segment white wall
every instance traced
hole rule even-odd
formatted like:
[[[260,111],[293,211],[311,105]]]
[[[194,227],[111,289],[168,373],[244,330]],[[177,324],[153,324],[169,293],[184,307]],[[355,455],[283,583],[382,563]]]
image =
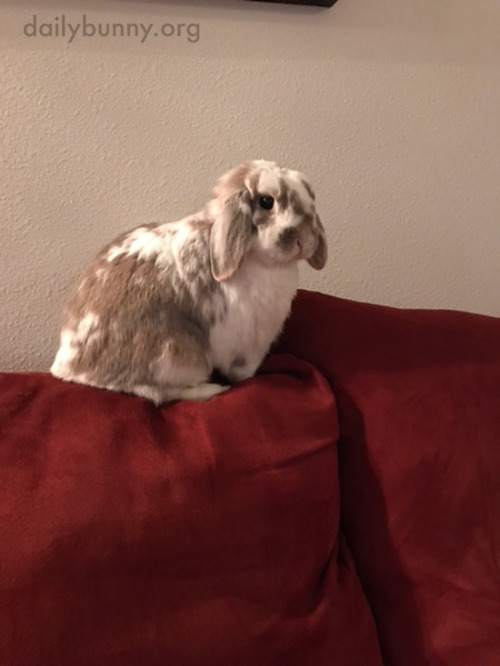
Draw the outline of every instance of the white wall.
[[[400,306],[455,308],[500,315],[500,3],[495,0],[341,0],[329,10],[237,1],[161,2],[34,2],[4,0],[0,12],[2,55],[3,191],[1,259],[0,369],[39,370],[48,368],[57,344],[59,316],[64,297],[91,256],[112,236],[141,222],[174,219],[193,211],[205,201],[216,176],[241,160],[260,156],[306,172],[314,183],[331,244],[331,264],[320,274],[303,266],[302,286],[354,299]],[[23,27],[36,14],[39,23],[81,22],[84,12],[89,23],[154,23],[154,31],[165,23],[199,23],[199,39],[150,37],[141,44],[138,38],[60,37],[25,37]]]

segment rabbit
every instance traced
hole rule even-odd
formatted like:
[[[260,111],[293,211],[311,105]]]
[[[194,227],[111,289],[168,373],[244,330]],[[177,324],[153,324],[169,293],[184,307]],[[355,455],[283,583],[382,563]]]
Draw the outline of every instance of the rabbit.
[[[287,318],[298,286],[298,260],[306,260],[314,269],[321,270],[327,262],[327,242],[324,228],[316,211],[314,192],[306,177],[297,171],[281,168],[274,162],[253,159],[234,168],[219,179],[212,198],[202,210],[176,222],[141,225],[121,235],[103,249],[88,267],[64,311],[59,347],[50,372],[60,379],[144,397],[157,405],[174,400],[209,400],[235,383],[254,375]],[[214,374],[228,379],[229,384],[213,382]]]

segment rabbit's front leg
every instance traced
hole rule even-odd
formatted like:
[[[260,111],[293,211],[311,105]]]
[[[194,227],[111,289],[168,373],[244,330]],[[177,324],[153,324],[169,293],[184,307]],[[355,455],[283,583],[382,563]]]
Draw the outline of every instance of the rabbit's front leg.
[[[242,354],[238,354],[232,362],[229,369],[226,374],[228,380],[233,384],[243,380],[254,376],[262,360],[261,358],[247,357]]]

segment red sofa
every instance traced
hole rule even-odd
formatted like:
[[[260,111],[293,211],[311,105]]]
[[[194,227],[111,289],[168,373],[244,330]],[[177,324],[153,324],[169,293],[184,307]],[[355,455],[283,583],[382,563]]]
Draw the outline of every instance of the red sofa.
[[[494,666],[500,665],[500,319],[455,312],[405,310],[362,304],[309,292],[299,292],[283,335],[257,376],[206,403],[177,402],[158,409],[144,400],[62,382],[46,374],[5,374],[0,377],[0,662],[4,666]]]

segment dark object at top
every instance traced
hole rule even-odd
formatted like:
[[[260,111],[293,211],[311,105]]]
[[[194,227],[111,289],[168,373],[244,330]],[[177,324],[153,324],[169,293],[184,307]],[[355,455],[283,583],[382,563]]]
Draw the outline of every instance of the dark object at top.
[[[252,1],[262,1],[278,3],[285,4],[304,5],[309,6],[330,7],[334,5],[337,0],[249,0]]]

